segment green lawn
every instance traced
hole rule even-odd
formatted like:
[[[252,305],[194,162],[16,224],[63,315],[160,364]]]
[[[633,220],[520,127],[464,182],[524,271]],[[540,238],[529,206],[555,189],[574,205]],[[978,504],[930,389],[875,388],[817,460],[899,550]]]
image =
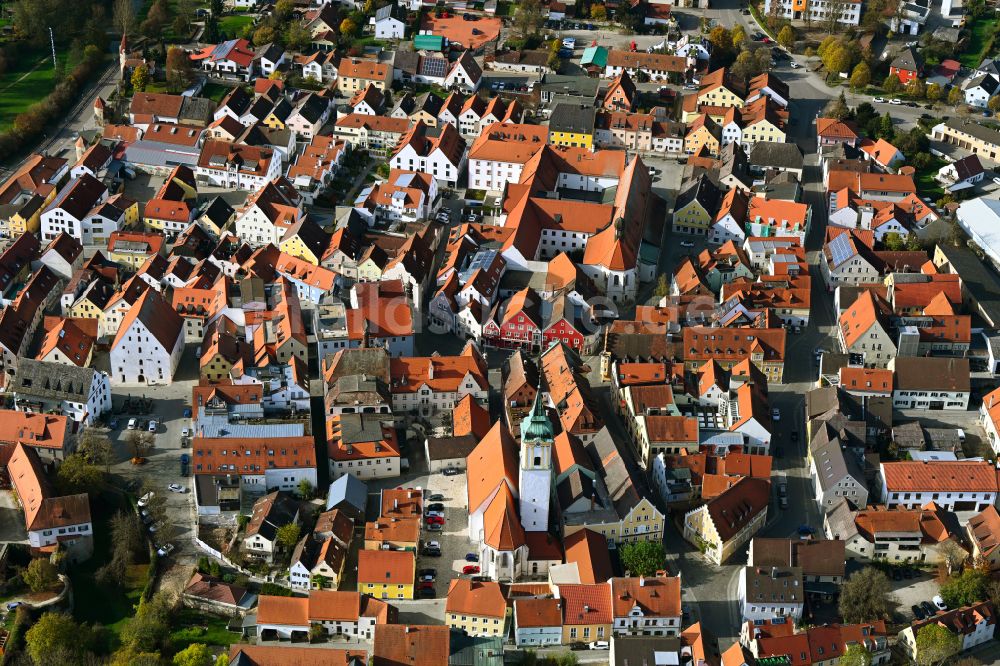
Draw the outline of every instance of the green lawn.
[[[51,53],[47,46],[43,48],[35,48],[22,45],[18,52],[17,57],[10,61],[8,70],[0,78],[0,131],[7,129],[13,121],[14,117],[26,110],[30,106],[46,97],[55,85],[55,74],[51,61]],[[56,55],[67,71],[71,70],[74,63],[68,62],[68,53],[64,49]]]
[[[227,629],[228,619],[206,615],[191,609],[182,609],[175,617],[173,623],[175,627],[170,636],[170,642],[175,652],[182,650],[194,642],[202,643],[213,646],[227,646],[240,640],[240,635]]]
[[[967,67],[974,68],[978,66],[982,58],[987,55],[984,51],[991,45],[996,27],[996,22],[992,18],[980,17],[971,24],[970,31],[970,38],[968,44],[959,57],[960,62]]]
[[[916,171],[914,178],[919,194],[934,200],[942,196],[944,192],[939,183],[935,180],[935,176],[940,168],[945,166],[946,162],[940,158],[932,157],[931,163],[924,169]]]
[[[95,572],[110,558],[110,517],[119,507],[109,503],[108,495],[92,498],[92,506],[95,510],[94,555],[90,560],[70,570],[74,599],[74,616],[79,621],[106,625],[113,637],[114,645],[107,646],[109,652],[116,647],[117,638],[126,621],[133,616],[145,583],[147,564],[137,564],[129,568],[124,587],[113,587],[99,584],[95,579]]]
[[[199,96],[210,99],[218,104],[225,95],[229,93],[232,87],[213,83],[206,83],[202,91]]]
[[[253,17],[245,15],[232,15],[224,16],[219,22],[219,28],[222,33],[227,36],[233,38],[241,36],[243,31],[244,27],[253,23]]]

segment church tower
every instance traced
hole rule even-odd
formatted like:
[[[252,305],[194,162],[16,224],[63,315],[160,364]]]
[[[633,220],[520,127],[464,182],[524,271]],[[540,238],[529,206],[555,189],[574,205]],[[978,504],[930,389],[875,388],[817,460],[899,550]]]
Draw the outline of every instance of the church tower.
[[[552,478],[552,449],[554,438],[554,429],[542,403],[542,395],[540,389],[536,394],[535,401],[530,412],[520,425],[521,442],[519,479],[520,517],[523,528],[526,532],[543,532],[548,530],[548,523]]]

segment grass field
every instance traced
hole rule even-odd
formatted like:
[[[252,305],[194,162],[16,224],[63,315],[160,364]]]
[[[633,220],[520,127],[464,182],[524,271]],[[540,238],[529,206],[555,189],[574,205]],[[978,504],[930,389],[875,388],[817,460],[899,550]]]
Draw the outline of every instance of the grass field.
[[[219,28],[222,33],[229,37],[233,38],[241,36],[244,27],[253,23],[253,17],[245,15],[232,15],[228,16],[224,16],[219,23]]]
[[[935,179],[938,170],[947,163],[939,158],[933,158],[927,168],[917,171],[914,175],[914,179],[920,194],[933,200],[943,196],[943,189]]]
[[[193,642],[203,643],[212,646],[227,646],[240,641],[240,635],[227,629],[228,619],[209,616],[190,609],[183,609],[177,613],[173,621],[173,626],[178,627],[171,632],[170,639],[174,651],[181,651]]]
[[[216,103],[220,102],[225,95],[229,93],[232,87],[213,83],[206,83],[202,91],[199,96],[210,99]]]
[[[18,57],[10,62],[10,68],[0,78],[0,131],[7,130],[16,116],[47,96],[55,85],[55,74],[51,61],[51,53],[47,47],[39,48],[24,46],[18,51]],[[68,53],[64,50],[56,55],[68,71],[72,69],[73,63],[68,63]]]
[[[983,57],[989,55],[985,50],[991,49],[996,29],[996,21],[985,17],[980,17],[971,24],[969,43],[959,58],[962,65],[967,67],[974,68],[978,66]]]
[[[95,572],[109,559],[111,550],[110,517],[117,507],[109,505],[105,495],[91,502],[95,509],[94,556],[83,564],[74,568],[70,572],[74,596],[74,616],[78,621],[93,623],[98,622],[107,627],[115,644],[106,647],[111,652],[117,645],[117,639],[126,622],[133,616],[146,582],[147,564],[137,564],[129,567],[124,585],[120,587],[101,585],[95,579]]]

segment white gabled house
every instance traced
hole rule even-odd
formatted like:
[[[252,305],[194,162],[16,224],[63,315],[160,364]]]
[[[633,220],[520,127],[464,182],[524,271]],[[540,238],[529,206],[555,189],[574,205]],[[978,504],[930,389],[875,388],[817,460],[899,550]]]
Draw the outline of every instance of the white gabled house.
[[[126,313],[111,347],[110,353],[111,379],[116,384],[160,385],[170,384],[184,348],[183,320],[160,294],[152,289],[147,289]]]

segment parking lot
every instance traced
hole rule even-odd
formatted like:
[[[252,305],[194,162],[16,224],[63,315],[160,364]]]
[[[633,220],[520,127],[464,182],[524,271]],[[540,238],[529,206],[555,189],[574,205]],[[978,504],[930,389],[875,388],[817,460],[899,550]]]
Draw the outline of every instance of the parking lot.
[[[898,612],[907,622],[915,618],[911,607],[925,601],[930,602],[934,596],[939,593],[939,588],[934,576],[924,571],[920,571],[918,576],[912,579],[903,579],[897,582],[890,577],[890,582],[899,602]]]
[[[417,569],[432,568],[437,569],[437,580],[435,584],[436,597],[443,597],[447,594],[449,579],[461,577],[463,568],[470,564],[465,558],[467,553],[476,551],[468,536],[468,515],[465,489],[466,477],[464,473],[452,476],[436,473],[428,476],[426,495],[441,494],[445,498],[441,501],[445,506],[445,523],[443,531],[431,531],[424,527],[422,537],[424,544],[433,541],[439,542],[441,547],[441,557],[428,557],[421,554],[418,558]]]
[[[181,476],[180,461],[182,452],[191,453],[189,448],[183,449],[181,443],[181,429],[191,426],[191,419],[183,416],[185,408],[190,404],[192,387],[197,383],[198,370],[193,348],[189,347],[184,353],[172,384],[152,387],[113,387],[113,403],[119,411],[127,398],[153,398],[152,409],[147,413],[118,413],[108,416],[118,420],[117,427],[107,432],[113,443],[118,463],[113,467],[114,472],[139,484],[148,483],[165,498],[170,525],[162,532],[167,536],[155,539],[158,545],[168,541],[174,544],[175,549],[168,559],[174,566],[167,572],[179,572],[178,577],[185,578],[189,575],[189,568],[201,554],[195,550],[194,541],[196,534],[195,506],[191,476]],[[141,465],[130,464],[133,453],[125,438],[129,419],[133,417],[145,421],[157,419],[154,447],[145,456],[146,462]],[[169,492],[168,484],[178,483],[186,489],[184,493]]]

